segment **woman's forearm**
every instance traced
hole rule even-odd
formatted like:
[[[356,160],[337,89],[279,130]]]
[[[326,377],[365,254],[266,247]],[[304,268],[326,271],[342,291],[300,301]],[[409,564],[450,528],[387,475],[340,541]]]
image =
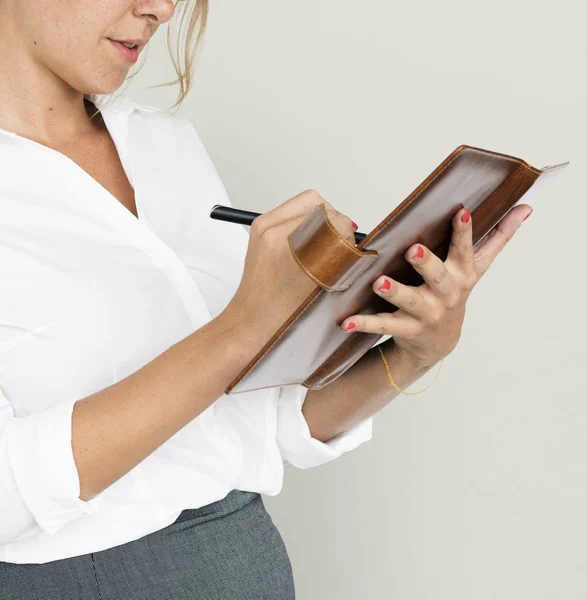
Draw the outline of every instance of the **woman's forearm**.
[[[308,424],[312,437],[324,442],[345,431],[364,419],[378,412],[401,392],[391,386],[378,348],[374,347],[341,376],[320,390],[308,390],[302,409],[303,414]],[[395,351],[392,338],[382,344],[394,382],[402,390],[412,384],[430,370],[432,366],[423,366],[413,361],[406,355]]]
[[[89,500],[119,479],[223,395],[230,382],[247,364],[262,342],[231,323],[221,315],[174,345],[132,374],[113,385],[75,403],[72,418],[72,447],[80,481],[80,499]]]

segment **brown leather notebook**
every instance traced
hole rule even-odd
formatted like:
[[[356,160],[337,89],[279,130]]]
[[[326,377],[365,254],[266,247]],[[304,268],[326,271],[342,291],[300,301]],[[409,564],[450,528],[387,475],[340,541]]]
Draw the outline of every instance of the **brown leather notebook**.
[[[522,198],[526,193],[548,174],[558,171],[568,163],[538,169],[515,157],[463,145],[451,154],[399,205],[356,246],[346,241],[329,222],[323,204],[316,208],[289,236],[291,250],[300,267],[317,284],[313,291],[270,338],[258,353],[226,389],[227,394],[283,385],[300,384],[310,389],[319,389],[336,379],[372,348],[383,335],[360,332],[343,332],[339,326],[345,318],[354,314],[372,314],[380,312],[393,312],[396,308],[373,292],[371,285],[382,273],[406,285],[419,286],[424,280],[403,255],[413,243],[422,243],[444,261],[447,257],[452,231],[452,218],[460,208],[465,207],[471,212],[473,223],[473,244],[477,245]]]

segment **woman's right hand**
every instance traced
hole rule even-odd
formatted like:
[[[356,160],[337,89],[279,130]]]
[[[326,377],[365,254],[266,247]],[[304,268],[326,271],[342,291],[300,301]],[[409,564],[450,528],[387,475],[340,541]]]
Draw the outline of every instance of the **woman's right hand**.
[[[330,222],[346,240],[355,245],[353,221],[337,211],[314,190],[306,190],[268,212],[256,217],[252,223],[243,272],[239,287],[223,313],[223,317],[227,318],[240,329],[250,329],[252,337],[266,340],[294,311],[307,297],[316,286],[315,282],[305,273],[293,257],[288,239],[289,234],[320,204],[324,205]]]

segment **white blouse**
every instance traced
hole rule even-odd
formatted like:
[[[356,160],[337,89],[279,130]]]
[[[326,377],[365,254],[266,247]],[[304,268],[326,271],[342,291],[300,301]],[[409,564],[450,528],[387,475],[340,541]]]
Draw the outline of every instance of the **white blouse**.
[[[233,489],[277,495],[282,489],[284,466],[307,468],[326,463],[372,438],[372,416],[325,443],[311,437],[301,409],[307,390],[299,384],[222,396],[124,476],[87,502],[79,499],[80,485],[71,447],[71,417],[75,402],[122,380],[222,312],[234,294],[240,282],[248,240],[246,227],[209,219],[213,204],[231,205],[225,189],[191,121],[156,107],[139,104],[125,95],[104,94],[87,96],[100,109],[135,194],[138,219],[98,182],[67,156],[15,133],[0,128],[0,561],[15,563],[42,563],[103,550],[140,538],[172,523],[184,508],[197,508],[223,498]]]

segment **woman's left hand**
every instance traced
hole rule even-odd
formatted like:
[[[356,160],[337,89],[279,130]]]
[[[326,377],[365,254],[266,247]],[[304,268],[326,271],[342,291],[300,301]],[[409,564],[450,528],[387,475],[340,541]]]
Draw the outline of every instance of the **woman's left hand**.
[[[379,277],[373,284],[373,291],[399,309],[392,313],[350,316],[341,323],[341,330],[393,335],[394,351],[408,355],[421,368],[430,367],[451,353],[459,341],[465,313],[466,302],[474,287],[532,210],[530,206],[521,204],[510,211],[490,233],[474,249],[472,243],[472,220],[467,209],[460,209],[453,218],[453,229],[451,242],[446,261],[442,261],[427,248],[419,244],[409,248],[404,256],[424,279],[424,283],[417,287],[404,285],[386,276]],[[384,282],[390,289],[378,289]]]

